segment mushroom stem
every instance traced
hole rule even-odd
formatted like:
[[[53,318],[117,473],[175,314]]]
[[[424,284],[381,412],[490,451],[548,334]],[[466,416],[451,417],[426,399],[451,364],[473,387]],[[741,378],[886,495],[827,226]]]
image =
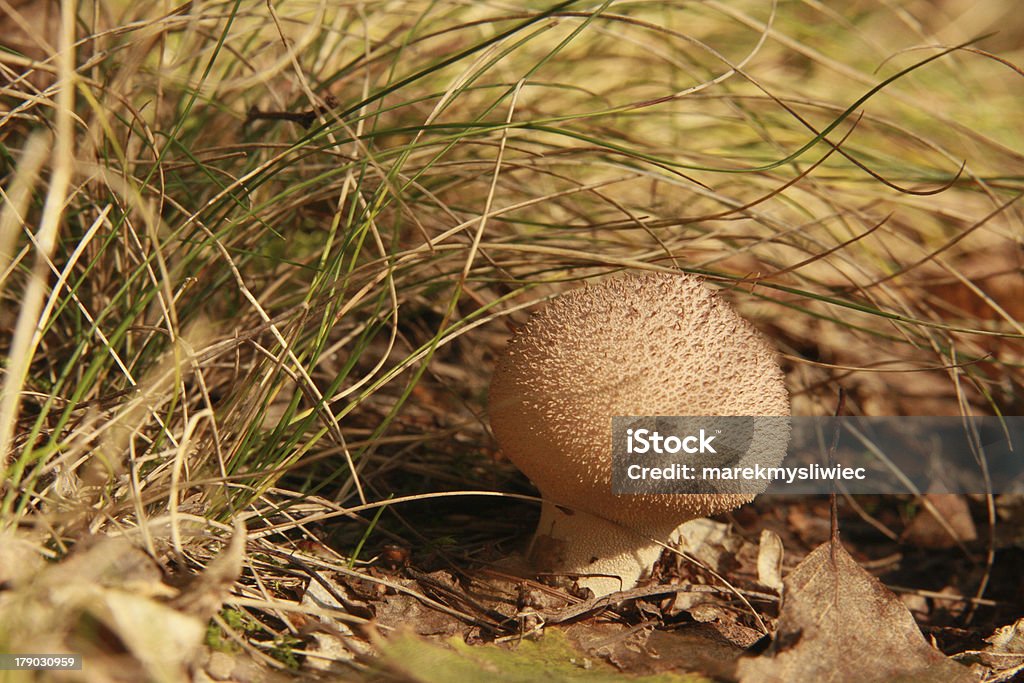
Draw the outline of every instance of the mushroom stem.
[[[636,530],[581,510],[571,510],[544,500],[541,517],[528,554],[531,563],[538,572],[578,576],[577,585],[591,589],[598,597],[636,586],[639,580],[648,576],[664,548],[650,538],[668,539],[677,526],[673,523]]]

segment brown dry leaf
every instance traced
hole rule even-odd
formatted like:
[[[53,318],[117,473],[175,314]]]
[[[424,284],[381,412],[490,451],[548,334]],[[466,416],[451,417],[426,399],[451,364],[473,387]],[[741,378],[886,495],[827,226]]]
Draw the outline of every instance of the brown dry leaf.
[[[620,670],[639,674],[656,672],[650,664],[658,662],[652,659],[646,649],[646,644],[651,634],[651,629],[634,629],[618,624],[588,619],[564,627],[563,631],[573,645],[590,656],[608,662]]]
[[[37,544],[31,542],[22,536],[10,531],[0,530],[0,584],[8,587],[15,586],[22,581],[29,580],[44,567],[45,563]]]
[[[998,517],[998,522],[996,526],[996,548],[1002,548],[1011,547],[1024,548],[1024,494],[1016,493],[1006,493],[996,497],[996,509]]]
[[[726,561],[733,559],[743,545],[743,539],[733,533],[729,525],[704,518],[700,518],[683,523],[676,531],[680,550],[689,554],[716,572],[724,572]]]
[[[1011,681],[1019,681],[1024,673],[1024,617],[1009,625],[995,629],[994,634],[984,639],[989,644],[984,650],[969,650],[953,655],[957,661],[969,665],[979,678],[990,683],[1007,683]]]
[[[190,581],[189,585],[172,603],[173,607],[196,616],[203,622],[208,621],[221,607],[241,573],[245,556],[247,533],[243,522],[236,518],[233,534],[230,541],[220,554],[209,563],[203,572]]]
[[[808,509],[801,505],[794,505],[788,510],[787,521],[789,528],[794,531],[802,542],[809,545],[816,545],[825,541],[829,538],[831,527],[827,511],[824,515],[820,509]]]
[[[426,605],[416,598],[406,593],[398,593],[384,596],[378,601],[373,603],[376,613],[374,622],[389,629],[396,630],[407,627],[413,630],[416,634],[424,636],[450,636],[460,634],[465,630],[465,625],[455,616]]]
[[[1004,653],[1010,653],[1018,655],[1024,660],[1024,617],[1011,624],[997,629],[992,635],[985,639],[990,645],[988,651]]]
[[[106,587],[123,588],[128,584],[135,590],[144,585],[149,585],[156,595],[166,594],[167,587],[161,583],[163,578],[161,568],[148,554],[125,539],[94,536],[79,540],[70,554],[57,564],[49,565],[42,578],[55,588],[82,582],[88,582]]]
[[[305,666],[311,669],[323,671],[339,671],[338,662],[351,662],[358,656],[371,655],[371,649],[369,645],[357,639],[351,628],[345,622],[321,614],[318,618],[311,616],[302,630],[311,636],[312,642],[306,652],[314,652],[315,656],[307,656]],[[311,580],[300,603],[305,607],[327,611],[347,612],[349,608],[337,597],[342,597],[362,608],[366,606],[357,601],[353,601],[342,584],[334,581],[328,575],[320,574],[320,580]],[[330,591],[324,584],[331,587]]]
[[[784,549],[781,538],[774,532],[768,529],[761,531],[757,560],[758,582],[770,588],[780,594],[783,588],[782,573],[782,565]]]
[[[945,657],[926,642],[909,612],[896,595],[858,565],[843,547],[836,544],[833,559],[831,546],[826,543],[816,548],[789,574],[784,583],[784,601],[774,642],[768,653],[758,658],[741,661],[738,669],[741,683],[795,681],[862,682],[899,680],[908,682],[965,683],[976,680],[968,670]]]
[[[989,667],[997,670],[1014,669],[1024,666],[1024,617],[1011,624],[997,629],[992,635],[985,639],[990,645],[983,652],[979,653],[979,659]]]
[[[924,495],[927,506],[921,508],[903,533],[902,540],[918,547],[940,549],[956,547],[959,543],[966,543],[977,539],[977,530],[972,518],[966,497],[960,495],[945,493]]]
[[[717,637],[742,649],[748,649],[763,637],[762,632],[744,625],[740,622],[739,615],[733,610],[710,602],[695,605],[689,612],[693,619],[703,625]]]
[[[196,618],[184,614],[147,598],[113,589],[98,591],[88,608],[88,612],[108,629],[141,664],[149,680],[170,683],[181,680],[184,673],[197,654],[205,633],[205,624]]]
[[[154,681],[158,683],[186,680],[186,672],[199,653],[205,630],[205,623],[191,615],[184,614],[161,601],[176,592],[161,581],[161,569],[149,556],[123,539],[83,539],[68,557],[61,562],[43,565],[30,577],[22,577],[8,589],[0,592],[0,641],[13,652],[79,652],[87,663],[80,672],[67,672],[67,679],[101,683],[111,681]]]
[[[734,679],[736,663],[743,650],[729,642],[706,624],[692,625],[673,631],[636,631],[617,624],[586,620],[569,626],[565,632],[571,642],[578,648],[594,658],[606,661],[621,671],[634,675],[648,675],[673,672],[693,672],[724,679]]]

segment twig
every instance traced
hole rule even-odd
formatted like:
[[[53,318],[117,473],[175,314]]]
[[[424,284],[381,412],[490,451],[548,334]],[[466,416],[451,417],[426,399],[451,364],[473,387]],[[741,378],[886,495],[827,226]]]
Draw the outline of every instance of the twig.
[[[248,110],[244,125],[246,126],[257,120],[283,120],[290,121],[300,124],[305,129],[309,129],[319,116],[327,114],[338,106],[338,101],[332,95],[328,95],[325,99],[326,106],[318,105],[314,109],[302,112],[293,112],[274,110],[262,111],[255,104]]]
[[[836,557],[836,549],[839,542],[838,511],[836,485],[833,480],[830,496],[830,557],[834,564]],[[828,453],[828,466],[831,470],[834,466],[834,459],[839,440],[840,426],[837,420],[833,433],[833,437]],[[845,393],[841,385],[839,389],[837,403],[834,415],[837,419],[845,410]]]
[[[620,602],[658,595],[666,595],[686,592],[701,593],[731,593],[735,591],[724,588],[700,584],[679,584],[677,585],[662,585],[642,587],[614,593],[565,608],[546,612],[537,612],[548,624],[556,624],[571,620],[592,612],[602,610]],[[744,591],[744,595],[769,601],[777,601],[778,597],[772,594],[749,591]]]

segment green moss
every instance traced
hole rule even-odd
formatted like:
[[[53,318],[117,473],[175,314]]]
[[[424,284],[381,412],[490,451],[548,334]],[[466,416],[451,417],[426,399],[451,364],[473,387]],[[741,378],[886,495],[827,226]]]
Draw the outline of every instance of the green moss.
[[[590,683],[621,681],[624,676],[619,670],[601,660],[577,651],[563,632],[549,628],[541,638],[523,640],[513,646],[491,645],[470,646],[457,637],[442,644],[428,641],[411,634],[398,635],[387,640],[383,647],[380,662],[381,666],[407,680],[422,683],[443,683],[454,680],[470,683],[531,683],[535,681],[583,681]],[[709,680],[701,676],[664,673],[650,676],[625,677],[645,683],[695,683]]]

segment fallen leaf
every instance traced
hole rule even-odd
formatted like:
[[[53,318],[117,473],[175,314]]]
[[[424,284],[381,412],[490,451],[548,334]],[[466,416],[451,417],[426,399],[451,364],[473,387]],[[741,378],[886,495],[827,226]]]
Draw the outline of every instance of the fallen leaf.
[[[1024,658],[1024,618],[1020,618],[1013,624],[996,629],[992,636],[985,639],[990,644],[989,651],[1004,653],[1010,653],[1020,655]]]
[[[735,680],[737,662],[744,651],[707,624],[698,624],[672,631],[654,631],[647,643],[647,651],[662,661],[661,667],[656,666],[654,670],[689,671],[699,672],[717,679]]]
[[[186,589],[171,603],[176,608],[196,616],[205,623],[219,610],[241,573],[245,554],[247,535],[244,523],[236,519],[233,535],[225,548],[210,562],[202,573],[192,579]]]
[[[740,623],[737,613],[718,604],[707,602],[695,606],[688,611],[694,620],[704,625],[719,638],[742,649],[747,649],[763,637],[763,633]]]
[[[780,594],[783,588],[782,573],[782,565],[784,549],[781,539],[776,533],[768,529],[761,531],[757,561],[758,582]]]
[[[0,530],[0,586],[13,587],[23,580],[30,579],[45,566],[43,557],[35,544],[10,531]]]
[[[700,518],[683,523],[676,531],[680,550],[694,557],[716,572],[723,572],[726,560],[732,560],[743,544],[743,540],[731,531],[730,526],[710,519]]]
[[[311,669],[323,671],[338,671],[338,662],[351,662],[358,655],[370,655],[370,647],[355,638],[355,634],[345,622],[322,615],[318,617],[311,617],[303,630],[309,633],[315,645],[311,650],[317,654],[306,657],[305,666]],[[347,612],[346,607],[336,596],[345,596],[346,588],[328,577],[321,574],[320,581],[314,580],[309,583],[301,602],[302,606],[328,611]],[[325,582],[331,589],[324,586]]]
[[[693,672],[728,680],[734,679],[736,663],[743,652],[707,624],[688,625],[672,631],[652,630],[636,631],[620,624],[587,620],[572,625],[565,630],[567,636],[582,652],[610,663],[623,672],[635,675],[646,675],[670,672]]]
[[[833,550],[828,542],[816,548],[784,580],[784,600],[773,644],[765,655],[741,661],[738,670],[741,683],[769,683],[785,681],[870,682],[895,680],[918,683],[968,683],[976,680],[967,669],[947,658],[927,643],[909,612],[896,595],[858,565],[843,547],[837,544]]]
[[[1024,548],[1024,494],[1016,493],[1006,493],[996,497],[995,503],[999,522],[996,526],[996,548],[1004,548],[1009,547]]]
[[[924,495],[925,506],[921,508],[903,533],[902,540],[917,547],[939,549],[956,547],[960,543],[977,540],[977,531],[970,512],[966,497],[954,494],[940,493]]]
[[[575,647],[586,654],[609,663],[620,670],[632,673],[645,674],[668,670],[670,666],[657,667],[652,665],[661,664],[660,658],[652,657],[646,646],[652,632],[650,628],[637,629],[618,623],[614,623],[593,619],[586,619],[564,628],[564,632]]]
[[[994,633],[984,640],[990,645],[983,650],[965,652],[957,655],[958,661],[980,664],[986,668],[986,680],[1016,680],[1016,676],[1024,665],[1024,617],[1011,624],[997,629]]]
[[[827,511],[823,515],[821,510],[807,509],[798,505],[790,507],[787,517],[788,525],[797,535],[801,541],[809,545],[814,545],[825,541],[830,537],[831,527]]]
[[[379,601],[373,603],[376,613],[374,620],[375,623],[387,628],[399,629],[405,627],[411,627],[420,635],[453,635],[461,632],[466,628],[462,621],[450,614],[426,605],[416,598],[404,592],[381,597]]]
[[[88,611],[109,629],[143,666],[148,678],[153,681],[171,683],[182,680],[186,668],[195,658],[205,634],[205,624],[197,619],[147,598],[111,589],[100,590]]]
[[[98,682],[140,680],[169,683],[186,680],[188,670],[198,656],[206,627],[205,621],[183,613],[156,599],[177,594],[161,582],[161,569],[149,556],[123,539],[83,539],[62,562],[43,565],[30,577],[22,577],[8,590],[0,591],[0,643],[13,652],[76,652],[83,655],[84,665],[80,680]]]

